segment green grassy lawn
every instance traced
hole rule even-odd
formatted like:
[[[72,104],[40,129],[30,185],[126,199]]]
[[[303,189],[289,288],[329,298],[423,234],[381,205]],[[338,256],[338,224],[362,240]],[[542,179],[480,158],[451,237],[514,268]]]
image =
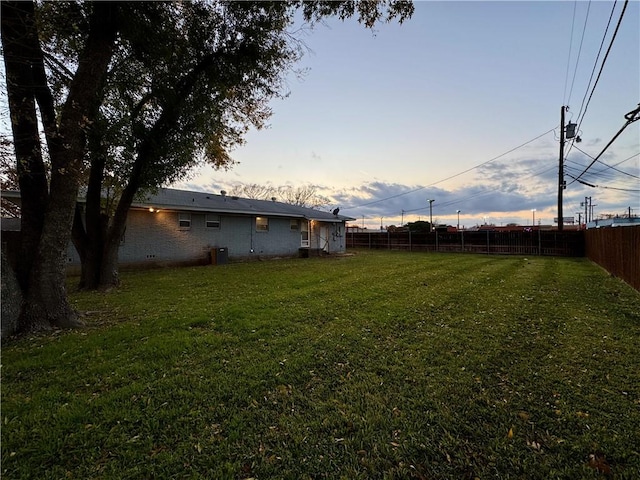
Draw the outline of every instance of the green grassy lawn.
[[[358,251],[355,256],[287,260],[126,273],[121,288],[109,293],[71,293],[76,309],[86,313],[87,329],[11,340],[2,347],[2,478],[94,478],[365,479],[374,478],[463,479],[640,478],[640,294],[584,259]]]

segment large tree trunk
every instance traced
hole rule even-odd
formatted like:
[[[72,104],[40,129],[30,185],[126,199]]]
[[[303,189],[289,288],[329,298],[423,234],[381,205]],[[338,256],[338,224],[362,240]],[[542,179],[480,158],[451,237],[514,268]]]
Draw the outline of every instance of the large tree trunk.
[[[72,230],[73,240],[81,260],[81,275],[79,288],[85,290],[97,289],[100,285],[100,274],[103,257],[103,252],[108,224],[108,215],[103,213],[102,200],[102,193],[104,174],[106,163],[106,154],[99,131],[92,129],[88,141],[90,154],[92,158],[84,214],[77,204]]]
[[[22,293],[14,273],[14,271],[5,255],[5,250],[1,251],[1,265],[0,269],[1,285],[1,297],[0,304],[1,308],[0,323],[0,339],[4,339],[12,335],[16,332],[18,319],[22,304]]]
[[[7,44],[16,46],[17,63],[5,62],[8,78],[16,78],[23,91],[13,92],[14,100],[9,107],[21,107],[22,97],[14,98],[21,93],[24,98],[36,99],[40,108],[51,159],[51,181],[48,201],[41,226],[41,233],[35,246],[31,247],[32,260],[28,273],[24,305],[19,321],[18,329],[31,331],[59,327],[73,327],[82,324],[67,300],[65,284],[65,255],[71,236],[72,223],[85,152],[85,130],[95,117],[95,102],[105,77],[115,41],[117,5],[106,2],[93,3],[89,23],[89,32],[85,47],[78,60],[78,67],[70,84],[67,99],[63,105],[57,129],[52,119],[52,97],[45,78],[43,54],[39,46],[33,45],[33,38],[37,43],[38,34],[33,15],[33,3],[2,2],[2,38],[5,49]],[[17,71],[21,59],[20,47],[28,50],[33,57],[30,67],[33,78],[40,82],[28,81]],[[23,229],[32,230],[39,216],[23,211]],[[30,137],[30,152],[39,151],[39,140]],[[19,118],[24,112],[11,109],[11,116],[15,131],[15,118]],[[22,191],[23,202],[32,202],[31,191]],[[24,110],[29,118],[36,115],[30,102]],[[31,153],[30,160],[37,163],[38,158]]]
[[[103,252],[109,218],[105,213],[98,212],[97,215],[99,226],[95,230],[87,225],[87,229],[85,229],[85,220],[88,224],[92,224],[91,217],[87,212],[91,211],[88,207],[84,210],[77,203],[74,216],[72,231],[72,239],[81,261],[81,273],[78,288],[82,290],[94,290],[100,288],[100,275],[104,252]]]
[[[118,252],[120,243],[119,238],[115,235],[109,235],[105,244],[103,252],[102,261],[100,268],[100,281],[98,288],[103,290],[111,288],[119,285],[119,263]]]
[[[85,290],[107,289],[118,285],[118,250],[121,238],[125,227],[126,217],[116,213],[114,221],[109,224],[109,208],[103,205],[103,193],[107,154],[101,130],[97,127],[92,129],[88,138],[88,145],[91,158],[91,165],[84,213],[77,207],[72,231],[75,245],[81,260],[81,275],[79,288]],[[129,204],[126,209],[128,212]]]
[[[35,16],[33,2],[14,2],[2,1],[1,6],[1,31],[6,75],[7,91],[17,165],[18,180],[22,196],[21,213],[21,245],[15,274],[21,289],[24,293],[28,286],[30,272],[41,236],[48,196],[48,189],[46,171],[41,152],[35,98],[33,88],[35,81],[33,72],[35,66],[42,58],[35,30]]]
[[[101,262],[97,289],[108,289],[119,284],[118,256],[121,239],[125,231],[128,213],[135,197],[141,188],[155,186],[154,181],[147,181],[148,174],[162,154],[162,144],[166,141],[185,107],[185,100],[192,92],[203,72],[219,61],[219,53],[207,55],[177,84],[172,101],[163,105],[160,116],[140,140],[135,161],[117,205],[115,212],[107,230],[101,230],[102,246],[98,241],[87,241],[83,244],[94,252],[85,252],[81,285],[87,289],[94,288],[90,282],[94,280],[95,271],[93,262]],[[87,197],[86,221],[88,234],[91,223],[99,214],[93,209],[89,209],[90,201]],[[89,240],[89,234],[84,239]],[[94,184],[90,181],[90,187]]]
[[[32,331],[46,329],[53,327],[66,328],[83,326],[76,313],[67,301],[65,266],[65,258],[70,235],[72,216],[78,189],[77,184],[60,178],[61,174],[57,174],[52,179],[51,189],[57,193],[51,196],[42,233],[35,260],[32,266],[28,289],[19,325],[20,330]]]
[[[130,177],[129,182],[123,191],[118,202],[114,215],[107,232],[102,253],[102,262],[100,272],[100,289],[107,289],[119,284],[118,255],[121,238],[124,234],[126,226],[126,219],[134,198],[140,187],[140,158],[138,158],[134,166],[132,175]]]
[[[119,284],[118,265],[118,252],[121,239],[125,232],[127,215],[136,195],[142,188],[150,186],[145,180],[146,175],[160,156],[159,147],[166,139],[180,115],[180,111],[184,108],[184,100],[190,93],[196,84],[201,73],[217,59],[216,55],[210,55],[202,59],[199,63],[179,85],[173,102],[163,106],[162,113],[155,123],[148,131],[138,146],[136,158],[127,183],[119,199],[112,221],[105,237],[100,275],[100,283],[99,288],[106,289]]]

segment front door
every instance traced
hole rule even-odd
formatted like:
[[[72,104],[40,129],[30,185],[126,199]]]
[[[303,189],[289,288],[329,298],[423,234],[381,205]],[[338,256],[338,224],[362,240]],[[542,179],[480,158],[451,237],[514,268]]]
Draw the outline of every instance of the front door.
[[[320,247],[324,252],[329,253],[329,230],[327,226],[321,226],[320,229]]]

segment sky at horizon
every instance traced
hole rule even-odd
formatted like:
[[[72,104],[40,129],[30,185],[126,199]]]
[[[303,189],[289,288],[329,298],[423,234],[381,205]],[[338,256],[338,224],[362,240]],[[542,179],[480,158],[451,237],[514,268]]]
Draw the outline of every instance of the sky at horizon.
[[[565,172],[576,177],[595,157],[626,122],[624,116],[640,103],[640,3],[630,1],[590,102],[586,102],[592,71],[591,89],[625,2],[563,2],[416,2],[415,16],[401,25],[396,22],[380,25],[371,32],[352,19],[342,22],[331,18],[302,37],[309,50],[297,67],[307,71],[302,78],[288,76],[289,97],[272,101],[273,115],[268,129],[248,132],[245,144],[231,153],[239,163],[226,172],[203,168],[190,179],[172,186],[218,193],[240,183],[278,186],[312,185],[344,214],[371,228],[430,218],[428,199],[433,199],[433,222],[455,225],[459,209],[461,225],[468,227],[484,223],[532,223],[535,208],[536,223],[551,224],[557,215],[557,189],[561,106],[567,105],[566,122],[581,120],[579,134],[583,143],[567,146]],[[591,196],[595,213],[623,214],[630,208],[640,215],[640,121],[630,124],[606,152],[581,179],[597,187],[583,185],[566,176],[568,186],[564,193],[564,217],[576,217],[586,196]],[[605,29],[613,8],[612,21],[605,37]],[[589,108],[580,117],[581,105]]]

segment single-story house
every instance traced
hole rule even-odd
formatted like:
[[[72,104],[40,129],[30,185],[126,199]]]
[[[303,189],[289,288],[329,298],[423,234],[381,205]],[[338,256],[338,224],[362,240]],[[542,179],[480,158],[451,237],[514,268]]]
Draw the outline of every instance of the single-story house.
[[[286,256],[305,256],[324,253],[329,254],[344,253],[346,249],[346,222],[356,219],[334,213],[270,200],[259,200],[230,196],[223,192],[216,194],[173,189],[161,189],[155,194],[149,195],[146,199],[134,202],[129,212],[119,252],[120,266],[139,265],[164,265],[214,262],[222,263],[228,260]],[[69,266],[79,265],[79,256],[71,244],[68,254]],[[15,192],[7,196],[3,191],[3,196],[16,198]]]

